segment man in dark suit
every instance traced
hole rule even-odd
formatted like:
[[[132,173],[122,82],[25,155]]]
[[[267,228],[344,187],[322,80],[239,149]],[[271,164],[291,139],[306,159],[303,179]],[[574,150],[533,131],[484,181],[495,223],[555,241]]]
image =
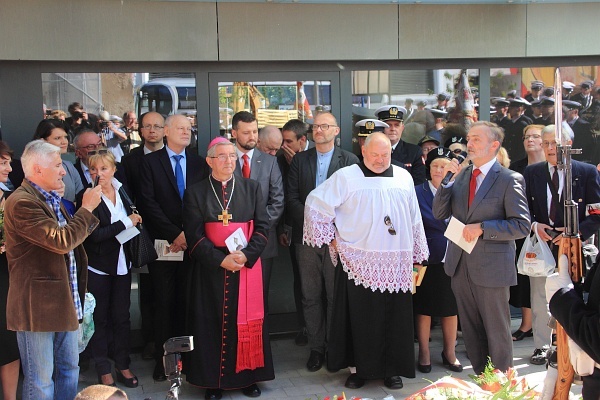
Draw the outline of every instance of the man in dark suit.
[[[534,164],[527,167],[524,173],[527,198],[533,224],[532,229],[536,229],[541,239],[558,244],[560,237],[558,233],[564,226],[564,212],[562,195],[564,186],[564,171],[556,169],[557,162],[555,129],[555,125],[549,125],[542,130],[542,145],[547,161]],[[594,166],[572,160],[572,196],[574,201],[580,203],[578,209],[579,230],[582,240],[586,240],[600,229],[600,215],[596,213],[588,213],[588,208],[596,209],[600,203],[600,180],[598,172]],[[546,352],[550,346],[550,330],[547,326],[549,316],[545,294],[546,277],[530,277],[531,299],[531,305],[533,317],[533,329],[535,349],[530,361],[534,364],[545,364]],[[563,129],[564,140],[570,144],[570,139],[567,132]]]
[[[517,160],[527,157],[522,143],[523,131],[526,126],[533,123],[532,119],[524,115],[525,107],[531,105],[528,101],[520,97],[517,97],[509,99],[508,117],[501,120],[498,124],[504,131],[504,141],[502,145],[507,151],[511,159]]]
[[[156,112],[149,112],[141,115],[139,128],[143,141],[143,145],[132,149],[128,154],[123,157],[122,162],[127,180],[129,184],[129,188],[133,196],[132,200],[135,202],[140,193],[140,177],[143,157],[148,154],[161,149],[164,147],[164,119],[162,115]]]
[[[139,130],[143,139],[143,145],[133,149],[122,158],[122,163],[129,187],[132,194],[132,199],[136,205],[141,191],[140,180],[143,157],[164,147],[164,119],[161,114],[154,112],[148,112],[140,116],[140,126]],[[140,308],[142,331],[142,335],[146,344],[142,352],[142,359],[154,359],[154,320],[155,312],[152,280],[145,267],[139,270],[138,279],[139,302]]]
[[[573,139],[573,149],[582,149],[582,154],[573,154],[573,159],[594,164],[597,164],[595,155],[596,141],[592,131],[592,124],[578,116],[581,108],[581,104],[568,100],[564,100],[563,105],[564,109],[563,114],[572,130],[574,135]]]
[[[334,270],[327,245],[317,248],[303,244],[304,204],[309,193],[339,169],[360,162],[354,154],[338,148],[334,144],[335,138],[340,132],[336,119],[331,113],[320,113],[315,117],[313,127],[313,136],[315,148],[300,152],[293,156],[288,176],[286,207],[292,223],[292,241],[296,247],[296,254],[298,261],[302,292],[302,302],[309,344],[311,351],[307,366],[308,370],[312,372],[317,371],[322,367],[325,355],[333,305]]]
[[[308,124],[298,119],[290,119],[282,128],[283,145],[277,155],[277,159],[281,172],[285,191],[287,191],[287,179],[290,165],[295,154],[309,149],[314,147],[314,143],[308,140],[307,135],[311,128]],[[298,262],[296,256],[296,245],[291,241],[292,229],[291,217],[287,211],[287,206],[284,210],[284,216],[278,225],[277,232],[280,245],[289,248],[290,257],[292,265],[294,280],[294,297],[299,330],[296,336],[295,341],[296,345],[305,346],[308,342],[302,304],[302,295]]]
[[[187,150],[192,132],[190,121],[184,115],[171,115],[166,120],[164,129],[167,145],[162,149],[149,154],[143,158],[141,172],[141,194],[138,200],[138,206],[150,235],[154,239],[166,240],[169,244],[169,251],[173,253],[187,250],[187,242],[183,231],[182,200],[185,188],[209,176],[209,168],[204,158]],[[155,303],[157,308],[155,318],[155,355],[156,364],[153,375],[155,380],[162,381],[166,380],[162,363],[163,345],[168,338],[181,335],[185,319],[187,305],[185,301],[186,287],[189,282],[189,259],[186,254],[183,261],[159,261],[149,264],[149,272],[153,282]]]
[[[240,178],[248,178],[258,181],[261,188],[263,203],[259,206],[266,209],[269,219],[269,232],[267,244],[261,255],[265,309],[268,310],[268,301],[269,285],[273,260],[278,255],[276,228],[279,220],[283,214],[284,206],[284,193],[281,174],[276,157],[259,151],[256,147],[258,140],[258,122],[252,113],[242,111],[235,114],[232,119],[232,137],[236,139],[236,150],[240,167],[235,169],[235,175]]]
[[[593,108],[594,98],[592,94],[592,89],[594,85],[594,82],[590,80],[581,83],[580,88],[580,92],[572,96],[571,95],[571,100],[577,102],[582,106],[580,110],[580,116],[581,116],[591,122],[592,116],[590,112]]]
[[[522,238],[529,232],[530,222],[523,179],[521,175],[502,167],[495,159],[502,144],[503,132],[496,124],[484,121],[472,125],[467,135],[469,160],[474,164],[462,170],[455,159],[446,166],[444,174],[452,171],[454,180],[438,189],[433,204],[433,216],[438,219],[453,217],[465,224],[461,236],[468,242],[477,241],[470,254],[453,242],[449,242],[444,267],[445,271],[451,278],[452,289],[456,297],[466,349],[476,374],[483,372],[488,356],[496,367],[503,371],[512,366],[512,342],[510,326],[509,287],[518,283],[514,265],[515,253],[515,239]]]
[[[390,127],[385,129],[385,133],[391,141],[392,147],[392,159],[397,161],[412,175],[415,186],[426,181],[425,172],[425,167],[422,158],[422,152],[419,146],[401,140],[404,129],[403,119],[406,112],[406,108],[400,106],[391,105],[378,108],[375,113],[378,119],[388,124]]]

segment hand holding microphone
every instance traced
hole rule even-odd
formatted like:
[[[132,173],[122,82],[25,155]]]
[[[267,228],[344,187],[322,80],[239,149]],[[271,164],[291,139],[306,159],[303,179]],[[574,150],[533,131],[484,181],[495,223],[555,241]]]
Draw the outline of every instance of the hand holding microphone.
[[[444,169],[447,173],[441,183],[442,186],[446,186],[451,180],[462,168],[461,164],[464,162],[467,157],[467,152],[463,152],[456,156],[456,158],[451,160],[451,162],[446,165]]]

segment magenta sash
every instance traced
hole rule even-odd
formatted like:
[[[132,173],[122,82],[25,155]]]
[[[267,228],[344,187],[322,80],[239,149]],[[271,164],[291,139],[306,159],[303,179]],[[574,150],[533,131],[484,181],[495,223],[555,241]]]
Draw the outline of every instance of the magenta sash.
[[[241,268],[240,273],[237,322],[238,337],[236,365],[236,373],[246,369],[253,370],[257,368],[264,367],[263,334],[264,308],[263,299],[262,267],[260,257],[251,268]],[[225,239],[240,227],[248,242],[253,232],[253,220],[245,223],[229,222],[229,226],[225,226],[220,222],[205,222],[206,237],[217,247],[226,247]]]

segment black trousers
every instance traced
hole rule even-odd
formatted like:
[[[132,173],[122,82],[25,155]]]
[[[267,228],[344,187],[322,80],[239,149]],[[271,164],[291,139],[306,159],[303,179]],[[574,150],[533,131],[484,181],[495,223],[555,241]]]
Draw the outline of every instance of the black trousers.
[[[88,291],[93,294],[96,300],[96,305],[93,315],[95,331],[88,345],[95,362],[97,375],[111,374],[111,365],[108,359],[109,344],[112,340],[113,350],[112,358],[115,362],[115,368],[122,370],[128,369],[130,362],[130,316],[129,312],[130,306],[131,274],[130,270],[126,275],[100,275],[88,270]]]
[[[185,335],[186,317],[188,314],[189,305],[186,301],[187,296],[191,283],[191,265],[186,255],[183,261],[159,261],[148,264],[149,271],[152,282],[155,306],[154,324],[155,360],[162,364],[162,359],[164,352],[163,346],[165,341],[172,337]]]
[[[294,298],[296,310],[298,325],[299,330],[301,330],[306,326],[304,318],[304,315],[302,303],[302,293],[300,276],[299,267],[298,261],[296,255],[296,245],[292,242],[289,247],[289,250],[292,267],[294,281],[293,282]]]
[[[145,343],[154,342],[154,328],[155,306],[152,279],[149,273],[138,273],[138,280],[139,302],[141,318],[141,329],[143,338]]]

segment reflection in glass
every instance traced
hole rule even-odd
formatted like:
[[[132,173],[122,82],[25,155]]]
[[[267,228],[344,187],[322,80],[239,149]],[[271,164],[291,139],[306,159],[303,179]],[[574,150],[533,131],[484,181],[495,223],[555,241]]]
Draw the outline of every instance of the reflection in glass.
[[[311,121],[318,111],[329,111],[331,107],[331,90],[329,81],[266,81],[264,82],[219,82],[218,94],[219,98],[219,114],[221,134],[229,134],[231,127],[231,119],[234,114],[240,111],[250,111],[257,117],[259,128],[268,125],[273,125],[280,128],[291,119],[299,119],[303,121]]]

